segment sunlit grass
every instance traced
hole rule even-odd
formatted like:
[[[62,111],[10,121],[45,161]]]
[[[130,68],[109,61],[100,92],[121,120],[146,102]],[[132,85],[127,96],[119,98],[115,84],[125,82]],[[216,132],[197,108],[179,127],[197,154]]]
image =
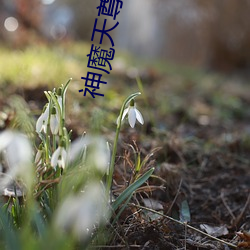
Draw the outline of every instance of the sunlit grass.
[[[87,71],[85,66],[87,57],[81,56],[83,57],[76,56],[79,50],[77,46],[76,47],[77,53],[71,53],[66,47],[48,47],[39,45],[41,46],[32,46],[22,50],[15,50],[0,46],[0,53],[1,57],[0,64],[0,84],[8,83],[23,86],[36,86],[42,84],[50,85],[52,86],[64,81],[70,77],[78,78]],[[84,43],[80,46],[84,48]]]

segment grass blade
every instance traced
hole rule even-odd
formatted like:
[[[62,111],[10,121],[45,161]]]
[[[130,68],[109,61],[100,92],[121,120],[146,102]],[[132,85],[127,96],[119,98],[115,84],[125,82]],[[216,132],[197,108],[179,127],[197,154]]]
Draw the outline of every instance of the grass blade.
[[[144,183],[146,182],[153,172],[154,170],[154,168],[152,168],[149,170],[143,175],[139,178],[132,184],[121,193],[116,200],[112,203],[112,207],[114,211],[121,205],[123,201],[127,199],[132,193]]]

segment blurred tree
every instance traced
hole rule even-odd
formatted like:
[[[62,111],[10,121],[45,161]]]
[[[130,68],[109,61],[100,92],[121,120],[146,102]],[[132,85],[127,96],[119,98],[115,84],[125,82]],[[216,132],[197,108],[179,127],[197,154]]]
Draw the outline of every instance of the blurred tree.
[[[10,1],[1,0],[0,3],[1,9],[0,18],[3,24],[0,29],[0,34],[1,32],[0,38],[4,41],[9,43],[10,42],[16,46],[20,46],[24,45],[28,43],[36,37],[42,35],[40,31],[40,25],[42,20],[41,15],[41,4],[40,0],[8,0]],[[11,20],[15,23],[7,22],[5,21]],[[12,28],[13,25],[16,25],[16,29]],[[13,19],[7,19],[11,17]]]
[[[219,0],[221,1],[211,0],[210,3],[210,13],[211,17],[208,22],[206,27],[209,34],[209,40],[210,52],[208,60],[209,65],[213,68],[226,71],[230,71],[234,69],[247,69],[250,65],[250,18],[250,0],[243,0],[239,1],[235,0]]]
[[[158,0],[161,4],[161,8],[159,11],[163,17],[163,10],[166,14],[164,20],[165,35],[163,39],[165,40],[165,56],[178,62],[191,63],[206,66],[213,69],[225,71],[240,70],[248,69],[250,65],[250,14],[250,0],[212,0],[208,1],[202,0],[190,0],[180,1],[168,0],[163,3],[164,0]]]
[[[250,0],[212,0],[208,1],[204,0],[147,0],[146,2],[142,0],[125,0],[124,7],[121,13],[121,22],[117,30],[117,45],[125,48],[138,55],[165,58],[173,62],[204,66],[211,68],[221,70],[247,69],[250,64],[250,5]]]
[[[76,39],[83,39],[89,41],[90,41],[94,24],[95,18],[97,17],[98,11],[96,8],[100,3],[100,0],[80,0],[82,1],[76,0],[62,0],[62,3],[69,5],[72,10],[73,10],[74,16],[74,20],[72,26],[74,30],[74,35]]]
[[[41,20],[41,14],[40,7],[41,9],[41,4],[39,0],[15,0],[17,16],[18,19],[21,27],[24,29],[28,30],[32,30],[36,32],[39,32]]]

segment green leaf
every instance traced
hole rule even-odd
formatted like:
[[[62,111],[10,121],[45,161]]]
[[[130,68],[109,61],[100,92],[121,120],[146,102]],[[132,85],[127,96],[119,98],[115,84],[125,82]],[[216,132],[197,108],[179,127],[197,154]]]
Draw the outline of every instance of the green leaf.
[[[116,200],[112,203],[112,207],[114,211],[121,205],[123,201],[127,199],[132,193],[144,183],[145,183],[154,171],[154,168],[149,169],[144,175],[139,178],[132,184],[121,193]]]
[[[9,222],[7,213],[5,213],[0,207],[0,228],[2,229],[6,245],[6,249],[9,250],[21,250],[20,242],[17,234],[13,227]]]
[[[131,198],[132,198],[133,194],[132,192],[124,203],[122,207],[121,207],[119,211],[115,217],[112,223],[113,226],[119,218],[122,213],[126,207]]]
[[[191,218],[189,206],[187,200],[183,200],[181,203],[181,207],[179,213],[180,211],[180,221],[183,222],[190,222]]]
[[[43,237],[45,232],[46,227],[45,229],[45,224],[44,220],[42,216],[38,211],[34,211],[33,218],[34,223],[36,227],[38,234],[41,238],[42,235]]]

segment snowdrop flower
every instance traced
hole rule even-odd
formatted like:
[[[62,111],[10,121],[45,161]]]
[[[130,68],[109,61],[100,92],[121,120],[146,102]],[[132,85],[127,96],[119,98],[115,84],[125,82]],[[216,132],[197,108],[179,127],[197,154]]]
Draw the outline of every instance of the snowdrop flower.
[[[36,125],[36,132],[39,133],[43,131],[45,134],[47,131],[47,127],[49,116],[49,104],[47,104],[44,109],[42,114],[41,115],[38,119]]]
[[[50,129],[52,134],[55,135],[58,133],[59,129],[59,124],[60,126],[59,120],[58,113],[55,107],[53,107],[52,110],[50,118]]]
[[[32,148],[30,142],[26,136],[20,133],[15,132],[7,130],[0,134],[0,152],[2,152],[8,168],[7,172],[3,180],[1,180],[1,188],[8,185],[11,182],[18,177],[21,177],[27,186],[30,186],[33,180],[32,163]]]
[[[67,158],[67,153],[64,147],[63,143],[61,143],[57,149],[56,149],[52,155],[51,160],[51,165],[53,168],[57,168],[55,167],[58,166],[63,169],[64,169],[66,164]]]
[[[125,109],[123,113],[122,120],[124,119],[127,114],[128,114],[128,120],[131,127],[134,128],[136,120],[137,120],[142,124],[144,124],[144,120],[141,113],[140,112],[135,106],[134,100],[133,98],[130,102],[130,103],[129,107]]]
[[[40,144],[35,157],[35,163],[39,165],[41,162],[42,157],[43,153],[43,147],[42,143]]]
[[[56,214],[54,224],[56,228],[65,233],[72,233],[77,239],[81,240],[85,240],[90,237],[96,225],[103,223],[107,220],[109,210],[108,207],[108,203],[104,200],[105,194],[103,188],[99,182],[94,182],[89,184],[81,194],[75,195],[71,195],[67,197],[59,208]]]
[[[89,154],[87,154],[87,165],[91,166],[91,165],[95,166],[96,169],[103,173],[107,172],[110,162],[110,151],[107,145],[107,143],[103,138],[99,137],[92,137],[91,140],[88,150]]]
[[[57,96],[57,100],[61,110],[62,112],[62,88],[59,88],[58,91]]]
[[[108,148],[107,143],[102,137],[98,137],[86,135],[86,136],[76,139],[71,145],[68,152],[68,161],[70,164],[74,162],[78,157],[81,157],[83,162],[84,161],[86,160],[88,166],[93,166],[97,169],[103,173],[105,173],[107,170],[109,166],[110,162],[110,155],[111,155],[109,147]],[[88,154],[86,156],[86,150],[88,150]]]

